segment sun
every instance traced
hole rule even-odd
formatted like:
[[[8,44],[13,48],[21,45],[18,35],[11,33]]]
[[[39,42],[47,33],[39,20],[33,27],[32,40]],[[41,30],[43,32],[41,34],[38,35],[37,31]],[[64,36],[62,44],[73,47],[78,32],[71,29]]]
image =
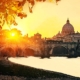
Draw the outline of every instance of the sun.
[[[10,31],[9,35],[9,39],[12,40],[17,40],[18,38],[18,34],[16,34],[16,31]]]
[[[11,36],[14,37],[15,35],[15,33],[11,33]]]
[[[20,41],[22,36],[20,32],[20,31],[17,30],[17,29],[13,29],[9,31],[8,38],[10,41],[15,41],[13,42],[17,41]]]
[[[16,32],[15,31],[11,31],[9,37],[14,38],[17,36]]]

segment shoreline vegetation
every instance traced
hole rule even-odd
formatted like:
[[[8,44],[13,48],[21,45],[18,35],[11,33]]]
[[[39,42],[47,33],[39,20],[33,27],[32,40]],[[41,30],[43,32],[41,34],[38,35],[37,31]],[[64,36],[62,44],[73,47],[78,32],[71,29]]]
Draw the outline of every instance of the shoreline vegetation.
[[[37,69],[32,67],[20,65],[15,63],[10,62],[8,59],[4,58],[0,58],[0,80],[80,80],[80,78],[78,77],[76,77],[65,74],[57,72],[44,70],[42,69]]]

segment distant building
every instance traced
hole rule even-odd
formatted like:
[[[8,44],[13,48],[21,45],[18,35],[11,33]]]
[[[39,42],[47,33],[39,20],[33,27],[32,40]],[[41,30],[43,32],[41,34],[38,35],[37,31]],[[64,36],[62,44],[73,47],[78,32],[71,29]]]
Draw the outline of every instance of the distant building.
[[[39,33],[35,33],[37,34],[33,34],[35,35],[30,38],[31,43],[36,45],[40,44],[44,44],[43,43],[42,35]]]
[[[60,32],[54,36],[53,37],[52,39],[54,40],[66,42],[78,42],[76,41],[80,40],[80,33],[79,32],[75,33],[73,25],[72,25],[69,20],[68,18],[66,24],[64,24],[62,30],[60,34]]]
[[[41,40],[41,34],[37,33],[35,34],[34,35],[34,39],[37,40]]]

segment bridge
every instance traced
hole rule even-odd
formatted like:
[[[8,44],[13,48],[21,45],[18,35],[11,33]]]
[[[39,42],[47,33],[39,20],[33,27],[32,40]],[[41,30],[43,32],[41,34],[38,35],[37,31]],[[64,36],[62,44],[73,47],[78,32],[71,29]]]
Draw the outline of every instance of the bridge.
[[[74,54],[75,49],[76,51],[77,45],[80,43],[78,42],[70,42],[56,41],[51,40],[47,40],[46,39],[45,44],[44,50],[45,48],[45,54],[48,54],[56,56],[56,55],[61,56],[65,56],[71,53]]]
[[[7,54],[9,54],[9,56],[14,55],[12,56],[17,56],[15,55],[19,56],[23,56],[32,55],[30,56],[34,55],[32,56],[36,55],[40,56],[43,55],[48,56],[46,55],[51,55],[56,56],[57,55],[62,56],[66,55],[65,56],[69,54],[69,53],[73,53],[74,55],[74,50],[76,50],[77,46],[79,43],[80,42],[64,42],[60,41],[46,40],[44,43],[40,44],[32,45],[34,44],[28,45],[30,44],[18,44],[20,45],[12,44],[8,45],[8,43],[6,47],[6,43],[4,46],[0,46],[0,55],[4,54],[4,56]]]
[[[3,44],[5,45],[0,45],[0,56],[4,56],[2,57],[9,56],[14,57],[18,56],[16,57],[21,57],[34,56],[35,52],[40,50],[39,49],[38,47],[36,48],[37,47],[32,45],[26,44]]]

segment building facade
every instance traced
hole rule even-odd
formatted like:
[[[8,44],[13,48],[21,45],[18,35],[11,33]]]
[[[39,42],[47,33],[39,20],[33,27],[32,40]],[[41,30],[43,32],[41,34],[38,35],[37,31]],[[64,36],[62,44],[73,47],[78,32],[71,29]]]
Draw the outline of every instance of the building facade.
[[[80,40],[80,33],[79,32],[75,32],[73,25],[70,23],[69,19],[67,19],[66,24],[63,25],[61,33],[59,31],[58,35],[57,33],[55,37],[54,35],[52,39],[54,40],[66,42],[78,42],[76,41]]]

